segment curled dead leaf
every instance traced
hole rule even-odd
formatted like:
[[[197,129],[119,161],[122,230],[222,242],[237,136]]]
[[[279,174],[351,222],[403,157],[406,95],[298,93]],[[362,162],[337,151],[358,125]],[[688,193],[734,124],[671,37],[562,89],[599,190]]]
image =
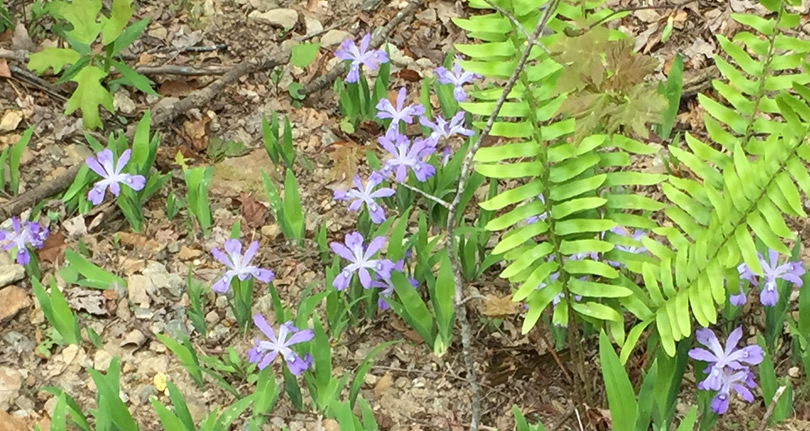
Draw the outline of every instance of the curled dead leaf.
[[[494,295],[487,295],[481,307],[481,312],[488,317],[505,317],[511,315],[518,314],[520,304],[511,300],[511,296],[507,295],[503,297],[499,297]]]
[[[253,228],[258,228],[263,226],[268,213],[267,207],[253,198],[245,192],[241,192],[239,200],[240,204],[239,205],[240,212],[248,225]]]

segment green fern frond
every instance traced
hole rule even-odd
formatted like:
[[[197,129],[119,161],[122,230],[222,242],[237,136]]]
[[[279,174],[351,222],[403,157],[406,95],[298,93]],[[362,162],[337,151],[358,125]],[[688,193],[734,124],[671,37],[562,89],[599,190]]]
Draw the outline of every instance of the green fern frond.
[[[732,15],[736,21],[755,30],[740,32],[731,40],[718,36],[719,44],[729,59],[715,58],[718,68],[725,79],[712,82],[721,99],[715,100],[699,94],[700,105],[706,110],[705,122],[708,133],[715,145],[705,143],[690,135],[686,135],[686,148],[670,148],[670,153],[694,173],[695,179],[671,177],[660,187],[669,202],[664,211],[674,227],[659,227],[654,231],[667,239],[667,246],[647,237],[643,242],[657,260],[642,264],[642,276],[663,348],[671,355],[675,353],[675,342],[691,335],[692,316],[700,326],[707,326],[717,321],[717,307],[724,304],[729,291],[737,286],[724,286],[724,280],[733,278],[741,261],[756,274],[762,274],[754,240],[782,254],[790,254],[784,242],[796,239],[785,222],[785,216],[806,217],[799,192],[810,193],[810,178],[804,164],[810,160],[810,89],[806,85],[810,80],[805,58],[810,51],[810,44],[786,34],[786,23],[799,23],[781,4],[774,19],[743,15]],[[637,339],[628,336],[621,355],[626,358]],[[630,333],[638,333],[652,322],[641,317],[641,321]]]
[[[624,340],[623,314],[626,307],[642,319],[652,320],[654,316],[643,292],[604,260],[594,255],[611,256],[641,272],[641,262],[614,248],[624,240],[608,231],[618,225],[651,229],[657,226],[647,217],[629,214],[629,210],[659,210],[664,207],[650,198],[617,192],[622,188],[657,184],[667,178],[662,175],[626,171],[633,154],[648,155],[657,151],[651,147],[628,138],[599,134],[573,139],[577,125],[575,119],[559,116],[560,108],[569,96],[558,91],[557,84],[566,67],[553,59],[540,47],[533,47],[527,65],[502,107],[490,135],[508,138],[504,144],[479,149],[474,158],[476,171],[483,176],[505,182],[506,189],[480,205],[498,215],[485,226],[490,231],[504,231],[493,253],[503,255],[508,264],[500,275],[518,286],[512,299],[526,302],[528,309],[523,327],[524,333],[532,328],[543,311],[555,301],[552,322],[567,326],[570,312],[595,323],[606,322],[615,339]],[[496,12],[467,19],[456,19],[457,24],[483,43],[457,45],[457,50],[470,58],[461,63],[465,69],[492,79],[504,81],[512,74],[526,43],[525,32],[514,29],[511,21]],[[555,29],[575,28],[570,21],[597,22],[607,15],[590,3],[562,2],[548,26]],[[515,16],[529,33],[545,12],[539,8],[550,1],[503,1],[497,3]],[[461,108],[482,118],[476,125],[481,128],[503,91],[495,86],[474,92],[475,101],[462,103]],[[553,42],[559,35],[548,35],[540,40],[545,44]],[[485,8],[487,3],[471,1],[471,6]]]

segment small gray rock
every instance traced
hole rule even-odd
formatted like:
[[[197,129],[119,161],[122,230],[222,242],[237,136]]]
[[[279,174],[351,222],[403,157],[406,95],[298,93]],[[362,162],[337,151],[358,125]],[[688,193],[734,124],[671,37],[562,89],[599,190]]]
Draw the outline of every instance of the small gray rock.
[[[248,19],[258,23],[265,24],[275,27],[279,27],[287,30],[295,26],[298,20],[298,12],[293,9],[282,8],[280,9],[274,9],[265,12],[253,11],[248,15]]]
[[[137,390],[136,389],[137,396],[141,403],[145,403],[149,401],[150,396],[157,395],[158,393],[157,389],[152,385],[143,385],[139,386]]]
[[[324,34],[321,38],[321,45],[324,47],[331,47],[336,46],[343,42],[346,39],[353,38],[352,34],[346,31],[337,29],[332,29]]]
[[[0,288],[16,282],[23,279],[25,274],[25,269],[22,265],[14,264],[0,266]]]
[[[152,281],[147,275],[133,274],[127,277],[127,292],[129,300],[133,303],[142,307],[148,307],[151,302],[151,299],[148,292],[154,290]]]

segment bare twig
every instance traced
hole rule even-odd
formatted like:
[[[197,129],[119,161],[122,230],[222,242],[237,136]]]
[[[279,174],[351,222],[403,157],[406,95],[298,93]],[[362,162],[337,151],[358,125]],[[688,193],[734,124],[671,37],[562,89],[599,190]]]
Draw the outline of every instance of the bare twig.
[[[161,66],[140,66],[135,68],[136,71],[144,75],[164,75],[162,74],[189,76],[222,75],[228,72],[233,67],[223,66],[209,66],[200,68],[192,66],[168,65]]]
[[[568,409],[560,420],[553,426],[549,428],[549,431],[556,431],[562,427],[574,413],[574,408],[573,406]]]
[[[10,65],[9,68],[12,74],[12,78],[14,78],[29,84],[47,93],[53,97],[63,102],[69,99],[63,95],[54,85],[30,72],[14,65]]]
[[[475,431],[479,429],[481,396],[472,355],[471,330],[464,301],[460,265],[455,252],[456,244],[455,230],[456,226],[456,215],[464,209],[459,206],[469,177],[473,157],[480,146],[484,138],[491,130],[501,109],[525,65],[534,44],[543,32],[553,11],[555,10],[559,0],[553,0],[546,9],[541,19],[527,41],[528,43],[494,107],[485,126],[474,142],[468,149],[462,163],[456,192],[448,210],[447,227],[448,240],[446,244],[453,273],[454,285],[454,307],[456,316],[461,328],[462,352],[466,368],[468,381],[472,394],[471,418],[470,431]]]
[[[393,30],[398,25],[407,18],[411,16],[421,5],[424,0],[414,0],[404,8],[381,29],[377,35],[373,36],[370,45],[373,48],[378,48]],[[308,96],[328,86],[339,76],[345,71],[342,61],[333,67],[329,72],[315,80],[303,88],[300,92],[303,96]]]
[[[426,198],[433,201],[446,208],[450,209],[450,204],[440,198],[423,191],[419,189],[404,183],[399,183],[397,185],[420,194]]]
[[[764,415],[761,423],[757,431],[765,431],[767,427],[769,421],[774,412],[776,405],[782,396],[785,390],[786,390],[786,386],[780,386],[774,394],[768,407]]]

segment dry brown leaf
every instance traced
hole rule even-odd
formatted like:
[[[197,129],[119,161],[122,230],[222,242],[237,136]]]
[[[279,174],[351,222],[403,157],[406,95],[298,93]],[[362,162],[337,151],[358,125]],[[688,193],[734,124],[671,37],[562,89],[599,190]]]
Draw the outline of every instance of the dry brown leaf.
[[[183,126],[183,130],[191,143],[193,149],[198,152],[204,152],[208,146],[208,141],[207,124],[211,121],[209,117],[203,116],[199,119],[189,120],[184,122]]]
[[[418,72],[411,69],[401,69],[396,75],[401,79],[410,82],[418,82],[421,78]]]
[[[264,225],[264,222],[268,213],[268,209],[261,203],[251,197],[246,192],[241,192],[239,200],[240,202],[240,212],[248,225],[253,228],[258,228]]]
[[[37,251],[38,260],[55,264],[59,264],[64,261],[64,252],[66,247],[64,234],[60,231],[56,231],[51,233],[44,242],[43,247]]]
[[[374,393],[375,399],[379,400],[384,394],[391,385],[392,381],[391,373],[386,372],[377,382],[373,389]]]
[[[131,233],[124,231],[122,231],[117,233],[118,238],[121,243],[125,245],[136,249],[154,252],[158,252],[164,247],[161,243],[154,239],[144,237],[144,236]]]
[[[10,70],[6,59],[4,58],[0,58],[0,77],[10,78],[11,76]]]
[[[350,141],[338,141],[329,147],[328,155],[333,160],[333,165],[327,176],[330,181],[344,181],[348,183],[358,169],[358,163],[365,155],[365,147]]]
[[[321,14],[325,14],[327,12],[329,5],[327,0],[307,0],[307,10],[317,13]]]
[[[520,304],[513,301],[510,295],[500,297],[493,295],[487,295],[483,303],[481,312],[488,317],[503,317],[516,314],[518,313]]]

